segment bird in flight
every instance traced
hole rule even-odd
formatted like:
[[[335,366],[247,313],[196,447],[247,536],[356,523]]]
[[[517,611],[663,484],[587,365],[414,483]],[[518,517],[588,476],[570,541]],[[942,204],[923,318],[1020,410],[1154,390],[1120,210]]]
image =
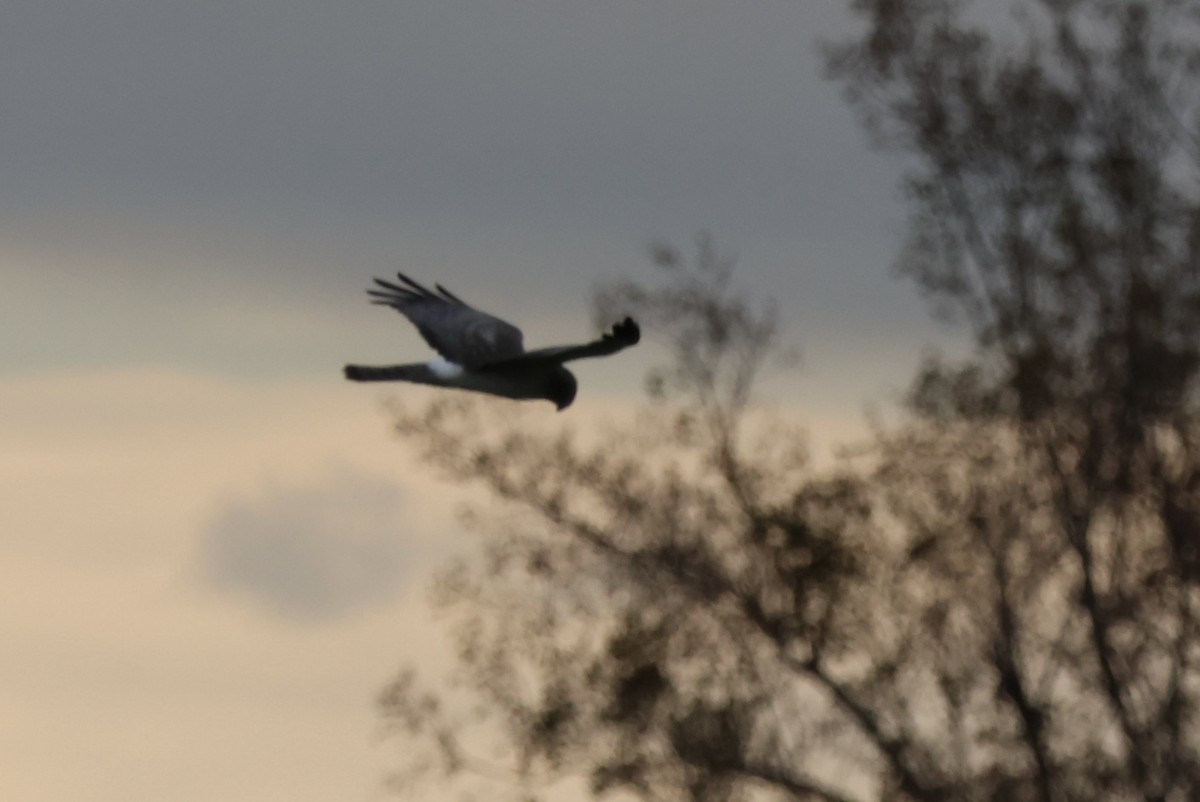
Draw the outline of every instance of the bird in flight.
[[[373,303],[388,306],[404,314],[441,358],[432,361],[383,366],[345,365],[345,378],[355,381],[403,381],[476,391],[514,399],[544,399],[553,402],[559,411],[569,406],[576,396],[577,379],[563,364],[571,360],[610,355],[638,343],[641,334],[638,325],[628,316],[600,338],[590,343],[525,351],[521,329],[473,307],[436,283],[436,293],[398,272],[399,285],[375,278],[378,287],[367,290]]]

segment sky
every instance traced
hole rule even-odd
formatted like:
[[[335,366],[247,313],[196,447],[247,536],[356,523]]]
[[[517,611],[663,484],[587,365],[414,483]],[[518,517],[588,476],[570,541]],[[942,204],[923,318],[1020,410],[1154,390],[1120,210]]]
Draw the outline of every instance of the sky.
[[[801,367],[773,388],[821,443],[854,436],[867,408],[894,403],[924,348],[942,335],[914,291],[889,271],[906,225],[896,158],[872,151],[835,85],[823,79],[819,43],[851,30],[842,0],[772,2],[523,0],[519,2],[245,0],[171,4],[146,0],[8,0],[0,29],[0,729],[0,788],[18,800],[374,800],[388,797],[382,779],[399,744],[382,738],[373,699],[404,662],[444,671],[447,650],[427,604],[428,581],[440,564],[472,543],[455,516],[464,496],[444,477],[432,476],[391,432],[382,399],[429,397],[406,387],[360,387],[341,381],[341,364],[424,359],[425,345],[398,315],[365,303],[369,279],[404,269],[523,327],[530,346],[592,338],[589,296],[598,282],[651,276],[647,245],[664,240],[685,246],[701,230],[738,258],[737,280],[753,296],[777,303]],[[637,404],[643,372],[662,355],[652,337],[641,348],[581,368],[575,422]]]

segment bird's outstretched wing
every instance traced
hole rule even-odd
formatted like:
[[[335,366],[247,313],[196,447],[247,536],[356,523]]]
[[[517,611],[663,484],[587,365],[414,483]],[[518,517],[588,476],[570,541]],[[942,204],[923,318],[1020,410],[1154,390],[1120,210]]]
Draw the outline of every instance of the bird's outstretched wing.
[[[623,321],[614,325],[611,332],[603,334],[601,338],[590,343],[575,345],[551,347],[529,351],[513,357],[487,364],[486,369],[501,369],[512,366],[539,364],[559,364],[578,359],[611,355],[636,344],[640,339],[640,330],[636,322],[628,317]]]
[[[437,283],[435,293],[401,273],[397,273],[402,286],[376,278],[375,282],[381,289],[368,289],[373,303],[389,306],[400,312],[412,322],[429,345],[447,360],[468,368],[477,368],[492,363],[518,357],[524,353],[522,332],[515,326],[472,307]]]

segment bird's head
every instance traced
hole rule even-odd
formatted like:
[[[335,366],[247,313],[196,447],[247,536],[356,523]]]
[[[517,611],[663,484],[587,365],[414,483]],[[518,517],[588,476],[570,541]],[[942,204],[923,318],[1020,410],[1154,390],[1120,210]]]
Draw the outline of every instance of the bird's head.
[[[545,397],[556,405],[558,411],[562,411],[572,404],[576,396],[577,390],[577,382],[575,376],[568,370],[560,365],[555,368],[549,375],[549,380],[547,392]]]

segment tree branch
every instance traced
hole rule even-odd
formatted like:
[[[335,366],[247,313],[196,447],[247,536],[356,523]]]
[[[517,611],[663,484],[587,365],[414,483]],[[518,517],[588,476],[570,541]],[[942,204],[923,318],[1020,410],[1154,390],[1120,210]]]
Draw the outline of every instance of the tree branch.
[[[926,802],[938,802],[942,797],[941,793],[927,787],[920,779],[916,771],[907,764],[906,752],[908,744],[905,739],[889,736],[884,732],[875,714],[852,697],[846,687],[828,674],[822,665],[818,656],[814,656],[804,661],[786,660],[794,668],[814,680],[834,697],[840,708],[848,714],[886,759],[887,763],[899,780],[901,790],[914,799]]]
[[[1070,483],[1057,453],[1042,440],[1039,447],[1053,473],[1053,493],[1059,520],[1064,529],[1067,540],[1079,559],[1082,575],[1081,580],[1080,603],[1087,617],[1090,637],[1101,676],[1101,684],[1108,703],[1117,720],[1125,742],[1133,779],[1138,786],[1145,789],[1150,775],[1149,766],[1141,750],[1142,736],[1135,724],[1125,698],[1122,681],[1118,676],[1115,664],[1116,655],[1109,636],[1110,626],[1099,597],[1095,583],[1095,567],[1089,536],[1092,504],[1073,504],[1070,497]]]
[[[1000,641],[993,654],[1000,674],[1000,689],[1016,709],[1022,723],[1023,737],[1036,765],[1038,794],[1043,802],[1052,802],[1053,772],[1049,750],[1045,735],[1045,717],[1043,709],[1030,698],[1018,666],[1020,662],[1015,611],[1008,593],[1008,575],[1003,546],[992,551],[994,578],[997,588],[997,612]]]
[[[751,779],[780,788],[802,802],[854,802],[853,798],[845,796],[814,781],[797,779],[782,771],[766,765],[747,765],[738,769],[738,773]]]

